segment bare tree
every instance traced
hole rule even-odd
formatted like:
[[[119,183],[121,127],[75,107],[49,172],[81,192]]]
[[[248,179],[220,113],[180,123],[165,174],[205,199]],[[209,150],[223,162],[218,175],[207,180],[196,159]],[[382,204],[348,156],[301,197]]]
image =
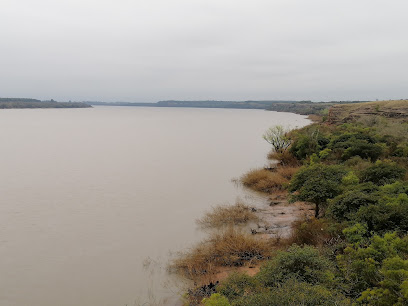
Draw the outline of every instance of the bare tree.
[[[280,153],[282,153],[286,151],[291,144],[292,142],[288,135],[290,130],[280,125],[277,125],[270,128],[264,133],[263,137],[267,142],[271,144],[275,152]]]

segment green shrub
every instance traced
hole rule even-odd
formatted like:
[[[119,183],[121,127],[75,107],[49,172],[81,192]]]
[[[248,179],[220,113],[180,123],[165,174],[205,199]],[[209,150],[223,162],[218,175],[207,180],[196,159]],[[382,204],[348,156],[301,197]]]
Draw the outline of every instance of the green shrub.
[[[257,279],[248,275],[244,273],[232,273],[222,284],[218,286],[217,291],[226,297],[231,301],[232,301],[238,298],[259,292],[263,291],[261,285]]]
[[[366,224],[370,232],[379,233],[384,233],[388,231],[397,231],[403,233],[408,231],[408,194],[403,193],[393,197],[381,197],[378,203],[379,204],[364,206],[358,210],[353,219],[357,222]]]
[[[202,304],[206,306],[230,306],[230,304],[227,298],[218,293],[214,293],[208,298],[203,299]]]
[[[319,254],[318,250],[310,246],[301,247],[294,244],[285,252],[280,252],[272,259],[263,265],[256,277],[261,283],[268,287],[273,287],[283,283],[290,279],[294,279],[312,284],[326,283],[327,284],[331,283],[333,279],[333,275],[331,271],[331,265],[329,260]]]
[[[355,216],[353,216],[358,210],[361,206],[365,206],[378,203],[378,197],[372,194],[367,193],[360,191],[350,190],[338,196],[329,202],[328,211],[329,215],[338,221],[350,220]]]
[[[375,235],[366,244],[349,246],[345,249],[343,254],[337,256],[337,262],[344,279],[344,284],[347,284],[349,295],[356,297],[366,290],[360,302],[364,301],[371,305],[385,305],[376,303],[373,299],[369,303],[372,291],[366,291],[370,288],[380,288],[386,290],[392,289],[391,295],[400,295],[390,282],[395,281],[395,271],[404,270],[408,267],[408,262],[401,262],[398,258],[406,258],[408,254],[408,236],[401,238],[395,233],[386,233],[383,237]],[[399,286],[407,279],[404,277],[399,278]],[[394,276],[386,273],[393,270]],[[380,293],[380,290],[375,293]],[[386,305],[393,305],[391,303]]]
[[[342,295],[334,290],[330,290],[320,285],[313,285],[301,282],[291,279],[284,283],[278,287],[272,288],[270,292],[248,296],[240,299],[233,303],[234,306],[272,306],[291,305],[289,306],[308,305],[312,306],[319,305],[326,305],[330,306],[335,305],[351,305],[350,301],[348,300]]]
[[[393,183],[398,180],[403,178],[405,174],[406,170],[396,164],[391,162],[381,161],[377,161],[374,165],[362,171],[361,176],[361,180],[364,182],[372,182],[378,185],[383,185]]]

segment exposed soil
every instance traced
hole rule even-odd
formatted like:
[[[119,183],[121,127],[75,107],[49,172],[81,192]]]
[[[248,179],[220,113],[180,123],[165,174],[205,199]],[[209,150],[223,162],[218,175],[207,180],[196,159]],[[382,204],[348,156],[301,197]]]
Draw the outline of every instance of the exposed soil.
[[[253,235],[259,235],[262,239],[287,238],[292,234],[292,223],[297,220],[314,216],[314,206],[308,203],[302,202],[288,203],[288,193],[283,191],[269,195],[263,203],[258,203],[254,209],[262,221],[255,224],[251,224],[250,229]],[[244,272],[251,276],[252,276],[259,272],[262,262],[257,261],[256,263],[248,262],[245,266],[239,267],[217,267],[218,272],[210,277],[212,282],[221,281],[225,279],[233,272]]]
[[[304,218],[311,218],[314,214],[314,206],[310,204],[303,202],[288,203],[286,191],[268,196],[268,200],[269,204],[257,209],[257,213],[261,220],[263,220],[250,229],[253,234],[262,234],[269,238],[287,238],[291,235],[292,229],[292,223],[297,220]]]

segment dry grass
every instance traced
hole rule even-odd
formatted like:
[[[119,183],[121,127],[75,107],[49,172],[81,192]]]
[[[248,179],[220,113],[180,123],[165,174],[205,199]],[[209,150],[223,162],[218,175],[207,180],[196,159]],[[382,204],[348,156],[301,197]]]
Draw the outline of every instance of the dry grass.
[[[357,103],[336,105],[331,108],[332,115],[335,114],[335,118],[331,119],[335,119],[335,121],[340,122],[360,120],[365,117],[369,116],[372,117],[373,115],[385,117],[392,118],[392,121],[406,121],[408,117],[408,100],[392,100],[388,101],[381,101],[371,102]]]
[[[342,229],[341,226],[332,226],[328,220],[322,219],[311,218],[295,221],[292,225],[292,235],[288,238],[287,243],[291,244],[295,243],[299,245],[307,244],[319,247],[330,245],[340,239]]]
[[[299,167],[295,166],[277,166],[276,168],[270,169],[257,169],[251,170],[242,176],[240,179],[243,185],[254,190],[262,192],[270,193],[276,191],[280,191],[286,189],[286,187],[293,175],[298,171]]]
[[[276,173],[280,174],[283,177],[289,180],[292,178],[295,173],[299,171],[300,167],[292,166],[289,166],[285,167],[277,167],[276,169]]]
[[[255,236],[244,233],[231,227],[227,229],[214,234],[207,240],[203,242],[188,252],[182,255],[172,263],[171,268],[187,277],[196,281],[203,281],[207,282],[212,280],[211,277],[215,275],[217,271],[217,267],[226,267],[241,266],[247,263],[252,263],[266,258],[270,255],[271,249],[271,242],[267,240],[258,238]]]
[[[282,153],[274,152],[276,151],[272,151],[268,153],[267,158],[270,160],[277,160],[280,165],[285,166],[297,166],[301,163],[288,151],[286,151]]]
[[[285,185],[290,181],[285,178],[277,172],[273,172],[269,170],[265,169],[254,169],[245,174],[241,177],[241,181],[243,185],[254,190],[262,192],[270,193],[274,191],[281,190],[285,189]]]
[[[254,222],[259,221],[259,217],[253,212],[251,208],[243,203],[239,201],[233,205],[220,205],[213,207],[211,211],[206,213],[203,217],[197,220],[198,224],[204,227],[219,227],[233,225],[238,225],[245,224],[252,221]]]

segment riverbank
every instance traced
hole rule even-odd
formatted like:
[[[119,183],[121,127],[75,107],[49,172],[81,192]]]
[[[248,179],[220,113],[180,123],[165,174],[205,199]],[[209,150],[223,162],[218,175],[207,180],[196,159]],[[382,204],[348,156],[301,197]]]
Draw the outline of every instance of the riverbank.
[[[284,136],[291,141],[289,148],[278,154],[271,155],[278,159],[278,165],[262,169],[252,170],[240,179],[244,185],[266,194],[269,202],[266,207],[251,208],[262,221],[250,228],[253,237],[259,241],[266,241],[265,250],[250,253],[246,259],[232,264],[225,262],[207,262],[212,268],[211,285],[196,283],[199,287],[189,290],[190,304],[221,305],[328,305],[335,303],[342,305],[357,303],[376,305],[387,301],[387,305],[408,303],[408,297],[403,294],[404,284],[408,284],[408,269],[390,262],[408,263],[408,248],[401,248],[396,245],[408,243],[408,216],[408,173],[408,127],[405,120],[408,109],[408,101],[385,101],[335,107],[336,113],[331,112],[327,123],[315,123]],[[343,116],[351,107],[358,116]],[[377,253],[384,244],[389,245],[389,251]],[[213,254],[214,258],[225,255],[220,252]],[[398,279],[392,278],[393,273],[400,273]],[[207,270],[201,270],[202,277],[207,276]],[[229,253],[235,254],[230,248]]]

